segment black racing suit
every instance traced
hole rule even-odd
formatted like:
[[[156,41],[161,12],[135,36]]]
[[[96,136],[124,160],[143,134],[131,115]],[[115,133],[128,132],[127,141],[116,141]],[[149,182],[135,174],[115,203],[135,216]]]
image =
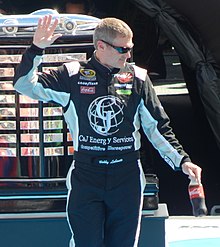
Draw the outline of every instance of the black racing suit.
[[[109,69],[98,62],[94,55],[85,63],[80,63],[76,61],[66,63],[49,73],[39,73],[35,70],[41,62],[43,50],[33,45],[25,52],[14,78],[14,86],[17,91],[34,99],[45,101],[53,101],[63,106],[63,113],[73,139],[74,151],[74,160],[67,177],[67,185],[69,190],[67,207],[68,213],[68,220],[73,237],[69,245],[79,247],[126,247],[137,246],[139,232],[144,183],[144,178],[139,158],[140,138],[139,129],[141,125],[144,132],[153,145],[158,151],[163,159],[175,170],[181,170],[181,162],[190,160],[176,139],[169,125],[169,120],[160,103],[145,70],[128,63],[123,69]]]

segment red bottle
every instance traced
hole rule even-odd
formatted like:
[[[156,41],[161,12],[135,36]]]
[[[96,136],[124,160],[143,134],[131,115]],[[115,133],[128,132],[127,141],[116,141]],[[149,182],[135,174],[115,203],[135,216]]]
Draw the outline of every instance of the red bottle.
[[[204,216],[208,213],[205,201],[205,196],[204,192],[203,185],[191,180],[188,187],[188,190],[191,203],[193,212],[193,215],[197,217],[200,216]]]

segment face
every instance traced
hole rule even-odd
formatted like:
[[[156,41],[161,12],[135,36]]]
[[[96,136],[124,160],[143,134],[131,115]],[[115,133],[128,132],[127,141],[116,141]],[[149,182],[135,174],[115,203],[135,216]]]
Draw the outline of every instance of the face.
[[[123,68],[125,65],[126,61],[130,58],[131,58],[131,51],[128,51],[124,53],[120,53],[121,47],[124,48],[132,48],[133,46],[132,38],[126,38],[119,37],[108,43],[104,42],[106,41],[99,40],[97,44],[98,48],[96,52],[96,55],[100,62],[106,66],[110,68]]]

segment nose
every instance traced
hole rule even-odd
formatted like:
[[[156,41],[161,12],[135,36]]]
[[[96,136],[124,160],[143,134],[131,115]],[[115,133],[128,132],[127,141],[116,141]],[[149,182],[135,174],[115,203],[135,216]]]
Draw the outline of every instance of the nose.
[[[127,51],[129,52],[125,53],[126,58],[129,59],[131,58],[131,55],[132,51]]]

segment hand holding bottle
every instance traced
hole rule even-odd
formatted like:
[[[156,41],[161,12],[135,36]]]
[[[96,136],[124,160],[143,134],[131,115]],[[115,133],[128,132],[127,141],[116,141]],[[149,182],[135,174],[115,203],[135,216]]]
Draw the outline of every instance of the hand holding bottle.
[[[199,184],[197,180],[193,179],[191,179],[188,187],[188,191],[192,207],[193,213],[193,215],[197,217],[199,216],[203,216],[207,215],[207,209],[205,201],[205,195],[203,186],[201,182]]]

